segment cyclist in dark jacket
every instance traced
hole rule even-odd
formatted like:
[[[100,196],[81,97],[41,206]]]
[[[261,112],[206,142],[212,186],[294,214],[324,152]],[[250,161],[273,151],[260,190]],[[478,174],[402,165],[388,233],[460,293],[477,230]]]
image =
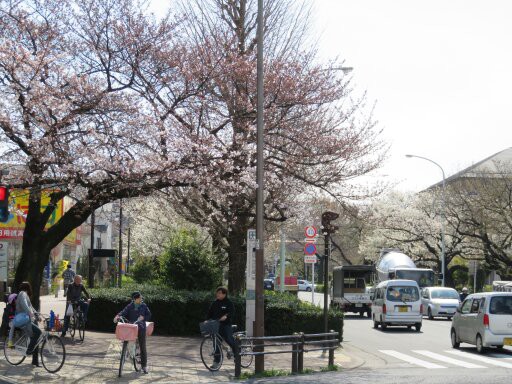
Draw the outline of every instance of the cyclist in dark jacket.
[[[146,332],[146,321],[149,321],[151,317],[151,313],[148,307],[142,300],[142,296],[140,292],[134,292],[132,295],[132,302],[125,307],[114,319],[114,322],[117,322],[120,316],[126,318],[129,322],[134,323],[138,320],[138,337],[141,354],[141,359],[142,371],[146,374],[148,373],[147,364]]]
[[[91,298],[89,294],[85,288],[82,283],[82,275],[75,275],[73,284],[68,285],[67,290],[67,295],[66,314],[68,311],[68,306],[77,303],[76,305],[79,305],[83,313],[83,321],[86,322],[89,305]],[[61,337],[64,337],[69,327],[70,316],[64,316],[64,326],[62,330]],[[81,301],[82,292],[87,298],[87,302]]]
[[[219,321],[219,333],[220,335],[232,349],[234,354],[235,348],[235,342],[233,336],[232,323],[234,315],[234,306],[227,296],[227,289],[222,286],[217,288],[216,293],[216,299],[210,306],[207,317],[208,319],[217,320]],[[216,352],[214,360],[214,366],[220,362],[220,354]]]

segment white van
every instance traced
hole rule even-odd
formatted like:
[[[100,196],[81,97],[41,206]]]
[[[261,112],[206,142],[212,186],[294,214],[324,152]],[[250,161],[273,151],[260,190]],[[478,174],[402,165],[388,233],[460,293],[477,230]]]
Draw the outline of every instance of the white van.
[[[386,330],[387,326],[407,326],[410,330],[414,325],[417,332],[421,331],[422,321],[422,303],[418,283],[412,280],[388,280],[380,283],[376,286],[372,306],[372,316],[374,329],[381,325],[382,330]]]

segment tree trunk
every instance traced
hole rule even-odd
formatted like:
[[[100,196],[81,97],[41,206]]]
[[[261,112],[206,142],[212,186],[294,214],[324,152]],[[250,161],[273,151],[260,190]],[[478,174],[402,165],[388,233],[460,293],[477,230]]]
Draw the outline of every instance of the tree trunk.
[[[237,294],[243,292],[245,288],[245,275],[247,258],[246,243],[246,231],[247,229],[245,225],[232,225],[228,238],[228,242],[229,246],[228,251],[229,266],[228,273],[228,287],[230,294]]]
[[[40,289],[42,281],[44,269],[48,262],[50,257],[51,249],[48,249],[43,242],[42,231],[40,231],[41,233],[37,236],[29,241],[24,241],[23,244],[22,254],[17,268],[13,288],[17,291],[20,284],[24,281],[28,281],[31,285],[33,293],[31,299],[32,304],[36,310],[40,310]]]

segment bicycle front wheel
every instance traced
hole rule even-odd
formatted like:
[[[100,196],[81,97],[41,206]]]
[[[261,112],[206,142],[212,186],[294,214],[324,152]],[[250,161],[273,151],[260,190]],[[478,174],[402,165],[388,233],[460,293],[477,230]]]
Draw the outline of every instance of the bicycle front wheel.
[[[66,351],[62,339],[56,336],[49,335],[43,343],[41,347],[41,361],[44,368],[50,373],[56,373],[61,369],[64,364],[66,356]]]
[[[200,348],[200,352],[202,361],[206,368],[211,371],[218,371],[222,365],[223,361],[223,353],[221,345],[221,341],[215,336],[210,335],[203,338]]]
[[[78,327],[79,339],[82,341],[84,341],[85,335],[85,323],[83,315],[84,314],[80,314],[78,320]]]
[[[252,355],[244,355],[244,353],[251,353],[253,352],[253,344],[251,341],[243,340],[241,346],[240,345],[241,359],[241,366],[244,368],[249,368],[252,363],[254,355],[250,354]]]
[[[128,343],[129,342],[125,341],[123,343],[120,360],[119,370],[118,377],[121,377],[124,364],[125,360],[126,360],[126,356],[128,352],[127,347]]]
[[[13,338],[12,340],[14,345],[13,349],[8,347],[8,342],[9,341],[5,340],[4,347],[4,354],[7,362],[12,365],[18,365],[22,363],[25,359],[25,353],[28,346],[29,340],[27,336],[23,331],[19,329],[15,329],[13,334]]]
[[[142,367],[141,360],[141,356],[140,345],[138,339],[137,339],[135,343],[135,348],[133,356],[133,363],[135,371],[138,372],[140,371]]]

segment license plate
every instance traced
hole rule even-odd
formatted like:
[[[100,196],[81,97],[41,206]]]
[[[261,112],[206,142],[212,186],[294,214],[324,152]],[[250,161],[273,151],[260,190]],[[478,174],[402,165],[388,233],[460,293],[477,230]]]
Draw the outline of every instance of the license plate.
[[[504,338],[503,344],[507,346],[512,346],[512,338]]]
[[[355,306],[357,307],[361,307],[364,306],[360,303],[356,303]]]
[[[399,307],[399,312],[408,312],[408,307]]]

